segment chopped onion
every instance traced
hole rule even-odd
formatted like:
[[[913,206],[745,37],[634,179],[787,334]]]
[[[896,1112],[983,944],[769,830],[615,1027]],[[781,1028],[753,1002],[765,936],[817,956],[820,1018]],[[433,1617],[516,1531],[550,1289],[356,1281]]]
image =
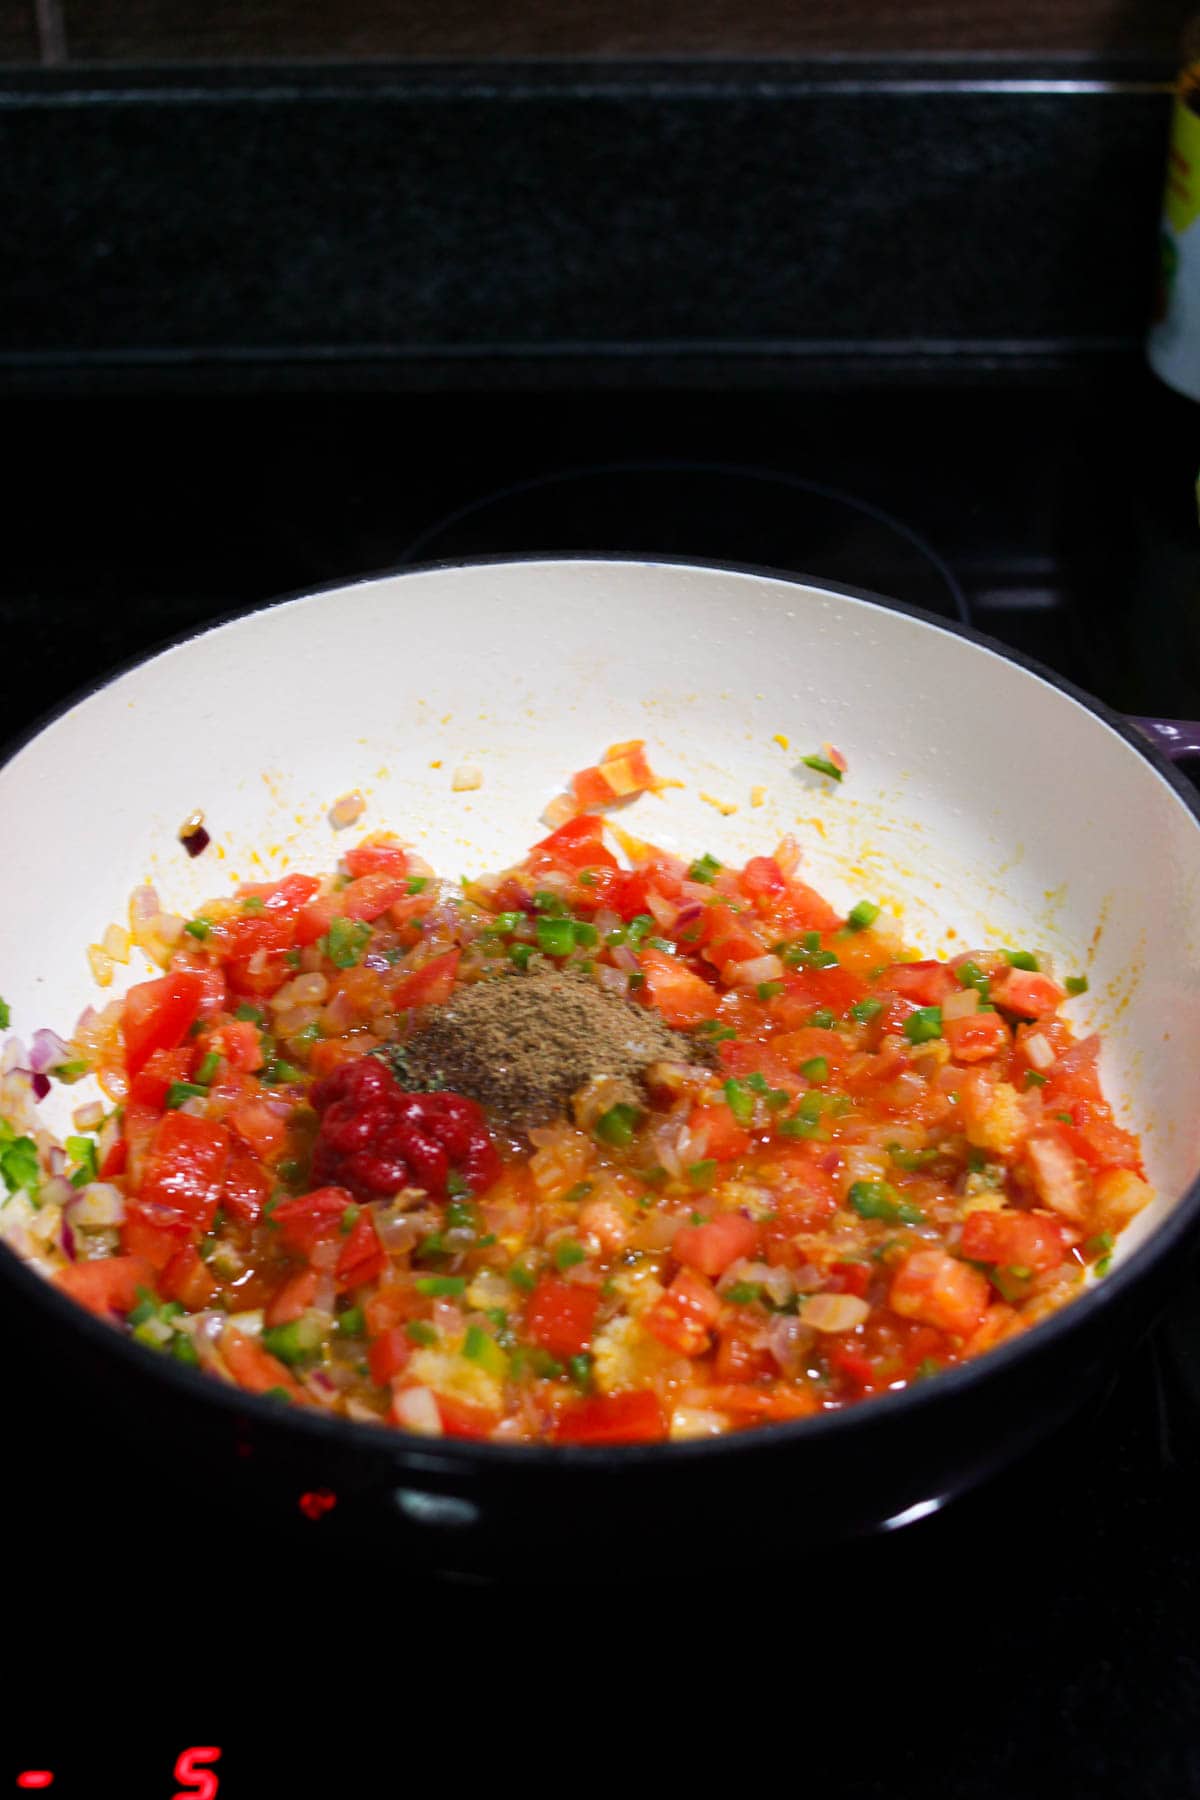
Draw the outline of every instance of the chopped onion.
[[[136,888],[130,898],[129,914],[133,926],[146,925],[159,914],[160,908],[158,897],[155,888],[148,886]]]
[[[440,1436],[443,1432],[440,1412],[433,1391],[426,1387],[411,1387],[396,1393],[393,1400],[393,1416],[397,1422],[411,1430],[427,1435]]]
[[[73,1110],[72,1121],[78,1132],[89,1132],[101,1125],[105,1116],[103,1104],[99,1102],[91,1102]]]
[[[634,952],[626,945],[612,947],[610,953],[613,964],[626,975],[636,972],[639,967],[638,959]]]
[[[34,1032],[29,1057],[29,1066],[35,1073],[42,1073],[71,1059],[70,1047],[55,1033],[45,1027]]]
[[[329,821],[334,830],[340,830],[356,822],[366,810],[366,801],[357,789],[339,797],[329,812]]]
[[[269,1004],[274,1011],[283,1012],[292,1007],[322,1002],[326,999],[329,989],[326,976],[322,972],[301,973],[287,983],[271,997]]]
[[[943,1020],[952,1020],[971,1016],[978,1010],[980,998],[978,990],[970,986],[950,994],[941,1004]]]
[[[111,924],[106,930],[101,941],[101,946],[114,961],[124,965],[130,961],[131,936],[130,932],[115,924]]]
[[[837,1333],[856,1329],[869,1315],[870,1307],[866,1300],[850,1294],[816,1293],[804,1301],[802,1318],[806,1325],[822,1333]]]
[[[646,897],[647,910],[663,930],[670,930],[677,921],[680,909],[653,890],[648,890]]]
[[[777,1314],[771,1318],[763,1333],[767,1348],[785,1375],[794,1376],[801,1373],[806,1367],[813,1342],[813,1333],[800,1316]]]
[[[753,986],[782,979],[784,972],[784,966],[780,958],[772,953],[745,961],[727,964],[723,975],[730,985],[741,986]]]
[[[49,1094],[51,1085],[48,1075],[40,1073],[31,1073],[31,1086],[34,1100],[39,1101],[43,1099]]]
[[[1036,1071],[1044,1072],[1051,1068],[1057,1060],[1053,1049],[1046,1037],[1039,1031],[1024,1037],[1022,1044],[1029,1061]]]
[[[481,788],[483,784],[483,771],[476,765],[460,765],[453,773],[451,783],[452,791],[458,792],[465,791],[471,791]]]
[[[42,1207],[68,1207],[77,1197],[77,1191],[65,1177],[55,1175],[41,1185],[40,1194],[40,1203]]]
[[[84,1230],[97,1230],[122,1225],[125,1217],[125,1201],[121,1191],[111,1183],[91,1182],[81,1189],[72,1191],[67,1206],[73,1225]]]
[[[775,851],[774,860],[786,880],[794,874],[800,863],[801,857],[800,847],[797,840],[788,833],[780,842]]]

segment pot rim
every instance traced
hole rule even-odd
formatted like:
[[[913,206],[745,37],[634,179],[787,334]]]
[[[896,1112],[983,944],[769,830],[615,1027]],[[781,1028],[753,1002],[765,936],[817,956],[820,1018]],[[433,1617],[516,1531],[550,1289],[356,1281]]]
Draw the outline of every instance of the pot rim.
[[[176,1386],[180,1393],[319,1444],[333,1441],[435,1473],[491,1469],[585,1468],[610,1471],[698,1462],[752,1448],[765,1451],[837,1439],[849,1431],[890,1427],[1047,1355],[1113,1310],[1200,1226],[1200,1171],[1158,1227],[1115,1271],[1033,1327],[971,1361],[940,1371],[936,1379],[803,1419],[759,1426],[711,1438],[647,1444],[580,1445],[507,1444],[410,1434],[397,1427],[364,1424],[308,1407],[285,1407],[150,1351],[74,1302],[0,1242],[0,1280],[14,1281],[35,1306],[42,1306],[96,1348],[134,1359],[138,1369]],[[74,706],[163,654],[255,614],[398,577],[495,566],[575,567],[579,565],[710,571],[802,587],[898,613],[993,653],[1078,703],[1131,746],[1170,787],[1200,829],[1200,793],[1131,722],[1070,679],[968,624],[856,587],[756,565],[680,557],[647,557],[626,553],[528,554],[436,559],[288,593],[256,606],[242,607],[162,640],[76,690],[2,747],[0,770]]]

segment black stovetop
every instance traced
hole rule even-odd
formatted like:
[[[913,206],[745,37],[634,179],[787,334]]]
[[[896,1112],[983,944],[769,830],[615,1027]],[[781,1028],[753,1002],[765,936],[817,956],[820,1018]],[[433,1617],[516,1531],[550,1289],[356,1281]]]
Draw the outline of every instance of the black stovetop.
[[[1191,411],[1133,368],[1056,386],[944,385],[781,395],[700,393],[9,399],[9,441],[23,450],[8,474],[1,592],[4,728],[14,735],[82,684],[169,636],[274,596],[416,561],[505,552],[628,551],[754,563],[841,581],[972,622],[1129,711],[1200,717],[1200,543],[1192,484],[1200,461]],[[348,1540],[334,1511],[310,1523],[290,1493],[236,1493],[179,1471],[125,1419],[99,1418],[74,1400],[69,1360],[41,1350],[9,1399],[9,1474],[0,1503],[5,1546],[35,1521],[44,1617],[60,1658],[64,1631],[104,1692],[103,1662],[159,1664],[177,1678],[169,1704],[135,1730],[117,1702],[124,1786],[93,1790],[164,1796],[183,1743],[224,1744],[222,1796],[278,1793],[303,1744],[247,1709],[247,1683],[222,1680],[230,1637],[247,1667],[270,1665],[283,1618],[307,1621],[306,1692],[386,1613],[410,1649],[454,1621],[440,1681],[459,1694],[505,1665],[515,1621],[562,1605],[577,1629],[543,1644],[534,1686],[586,1711],[615,1674],[587,1678],[591,1620],[661,1619],[702,1599],[710,1620],[733,1618],[750,1671],[756,1641],[772,1643],[768,1673],[790,1669],[828,1732],[834,1706],[857,1694],[878,1728],[841,1741],[861,1796],[1200,1795],[1200,1398],[1200,1292],[1184,1270],[1178,1307],[1062,1440],[937,1517],[816,1558],[805,1544],[781,1545],[769,1581],[706,1576],[693,1546],[645,1544],[627,1586],[578,1600],[544,1593],[587,1576],[586,1544],[575,1568],[526,1570],[501,1591],[392,1564],[384,1547]],[[13,1768],[50,1768],[64,1797],[96,1779],[96,1753],[36,1681],[14,1735]],[[768,1767],[800,1725],[779,1717],[747,1726]],[[629,1682],[650,1681],[657,1639],[626,1644]],[[484,1651],[452,1647],[474,1614],[489,1620]],[[25,1367],[28,1345],[5,1323],[10,1366]],[[710,1646],[691,1665],[701,1691],[714,1680]],[[798,1779],[831,1744],[797,1750]],[[36,878],[6,845],[7,878]],[[576,1684],[551,1664],[572,1645]]]

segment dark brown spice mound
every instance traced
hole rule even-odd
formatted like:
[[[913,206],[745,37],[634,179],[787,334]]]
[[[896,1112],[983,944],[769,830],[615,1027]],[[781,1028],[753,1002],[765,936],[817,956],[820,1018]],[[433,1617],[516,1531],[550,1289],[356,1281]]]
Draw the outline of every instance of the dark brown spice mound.
[[[527,1126],[544,1124],[564,1112],[572,1095],[593,1077],[607,1075],[629,1084],[630,1098],[640,1098],[639,1076],[648,1065],[661,1061],[707,1061],[706,1048],[666,1025],[657,1014],[632,1002],[607,994],[585,976],[568,976],[552,968],[535,966],[525,973],[507,974],[462,987],[446,1004],[432,1009],[394,1059],[400,1079],[411,1088],[441,1086],[470,1097],[485,1107],[496,1124],[519,1135]]]

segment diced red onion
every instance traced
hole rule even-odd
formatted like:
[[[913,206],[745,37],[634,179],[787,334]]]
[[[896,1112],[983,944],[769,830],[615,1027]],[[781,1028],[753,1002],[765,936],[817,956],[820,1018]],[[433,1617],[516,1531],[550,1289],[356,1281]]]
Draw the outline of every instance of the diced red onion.
[[[71,1262],[76,1261],[76,1242],[67,1211],[64,1210],[61,1217],[60,1228],[60,1246],[65,1257]]]
[[[705,903],[693,901],[683,907],[680,911],[675,922],[676,929],[680,929],[693,922],[702,916],[705,910]]]
[[[40,1073],[31,1073],[31,1080],[32,1093],[35,1101],[41,1101],[49,1094],[51,1087],[50,1079],[47,1075]]]
[[[71,1059],[69,1047],[54,1031],[41,1027],[34,1033],[29,1056],[29,1067],[36,1073],[42,1073]]]
[[[10,1037],[6,1042],[3,1050],[0,1054],[0,1075],[18,1072],[29,1073],[26,1048],[19,1039]]]
[[[90,1102],[75,1109],[72,1114],[72,1121],[78,1132],[89,1132],[102,1124],[105,1114],[103,1104],[99,1102]]]

